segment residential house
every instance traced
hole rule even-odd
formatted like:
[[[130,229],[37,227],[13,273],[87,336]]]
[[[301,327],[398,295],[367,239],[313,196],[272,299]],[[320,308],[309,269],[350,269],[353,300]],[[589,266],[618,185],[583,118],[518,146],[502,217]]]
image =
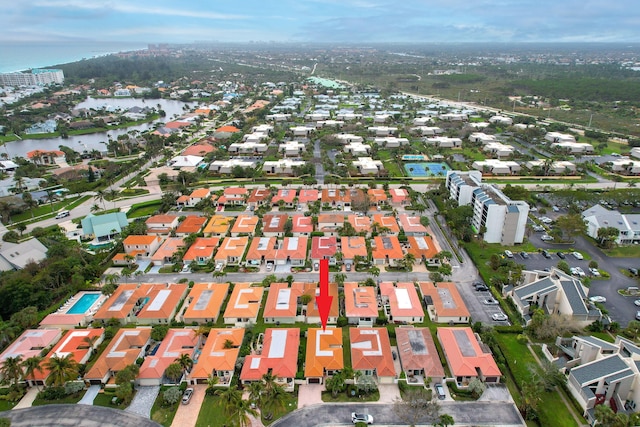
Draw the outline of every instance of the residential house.
[[[223,194],[218,199],[218,205],[225,205],[244,206],[246,203],[246,199],[248,195],[248,191],[246,188],[238,187],[227,187],[223,190]]]
[[[373,206],[380,206],[386,204],[388,199],[386,192],[382,189],[368,189],[367,194],[368,192],[369,199],[370,201]]]
[[[167,237],[160,246],[151,257],[151,260],[154,264],[154,266],[163,265],[173,263],[176,261],[176,254],[185,246],[184,239],[180,237]]]
[[[183,355],[193,358],[199,343],[199,338],[195,329],[169,329],[166,335],[154,353],[146,356],[140,368],[137,383],[141,386],[158,386],[172,382],[169,378],[165,377],[165,371],[169,365],[173,363]],[[176,383],[180,383],[179,379]]]
[[[475,335],[470,327],[439,327],[437,330],[437,335],[443,350],[449,368],[458,388],[467,387],[470,381],[476,378],[486,383],[500,383],[501,373],[490,352],[487,346],[481,345],[479,338]]]
[[[431,321],[438,323],[447,323],[451,324],[456,323],[468,324],[470,320],[470,313],[456,287],[455,283],[451,282],[439,282],[437,285],[431,282],[419,282],[418,284],[429,316]]]
[[[178,224],[178,215],[172,215],[162,214],[152,216],[145,221],[147,228],[147,234],[160,235],[168,235]]]
[[[233,324],[237,327],[242,327],[256,323],[258,314],[261,304],[264,288],[260,286],[253,286],[249,283],[236,283],[228,302],[224,315],[224,324]]]
[[[275,161],[267,161],[263,162],[262,170],[268,174],[285,175],[295,175],[296,169],[305,166],[307,162],[300,160],[295,160],[286,158]]]
[[[406,252],[412,254],[415,258],[416,262],[430,266],[436,266],[440,265],[440,259],[436,258],[436,255],[440,252],[440,248],[432,238],[431,236],[408,236],[407,241],[409,245]]]
[[[517,310],[523,317],[526,323],[530,322],[534,310],[540,308],[547,314],[558,314],[569,318],[577,325],[585,327],[597,320],[602,320],[602,312],[587,300],[589,289],[578,279],[563,272],[553,266],[550,272],[542,271],[523,271],[523,284],[515,286],[506,286],[503,290],[503,294],[513,302]]]
[[[334,258],[335,254],[338,250],[338,243],[336,237],[320,236],[312,237],[311,255],[311,259],[314,263],[318,263],[322,259],[328,259],[330,265],[335,265],[336,259]]]
[[[65,153],[59,150],[34,150],[26,153],[27,159],[36,164],[41,165],[55,165],[60,161],[65,159]]]
[[[374,377],[377,383],[382,384],[393,384],[397,378],[398,374],[395,369],[388,332],[386,328],[382,327],[359,327],[349,329],[352,367],[355,372],[359,372],[364,376]]]
[[[205,155],[214,151],[215,149],[213,146],[205,142],[200,142],[190,146],[183,150],[181,154],[184,156],[196,156],[205,157]]]
[[[328,317],[327,323],[333,325],[337,323],[338,318],[340,311],[338,287],[337,283],[331,282],[329,284],[329,295],[333,297]],[[309,324],[320,324],[321,321],[317,305],[315,298],[310,301],[306,308],[306,322]],[[320,290],[318,285],[313,293],[317,298]]]
[[[203,234],[207,237],[222,237],[226,236],[229,230],[231,222],[231,218],[226,216],[218,215],[213,215],[203,230]]]
[[[273,236],[278,237],[284,237],[286,225],[289,218],[288,214],[284,213],[272,213],[270,214],[264,214],[262,221],[262,232],[264,236],[271,237]]]
[[[242,236],[247,236],[251,237],[255,234],[258,223],[260,219],[258,216],[251,215],[241,214],[236,219],[231,230],[231,236],[235,237]]]
[[[393,235],[397,235],[400,230],[399,226],[394,216],[388,216],[383,213],[378,213],[373,215],[373,223],[372,227],[382,234]]]
[[[181,196],[178,200],[178,206],[182,205],[186,207],[195,207],[195,205],[211,196],[211,190],[208,188],[200,188],[192,191],[190,195]]]
[[[234,168],[239,167],[243,169],[255,169],[259,163],[257,161],[251,158],[234,157],[229,159],[223,160],[216,160],[212,162],[209,167],[209,171],[220,175],[231,174]],[[230,200],[235,200],[235,198],[231,198]],[[227,199],[225,196],[225,202]],[[222,203],[223,206],[226,203]]]
[[[175,169],[180,169],[185,168],[189,170],[194,170],[204,161],[204,157],[189,155],[181,155],[173,158],[168,162],[168,166],[169,166]]]
[[[519,173],[522,169],[521,165],[517,162],[513,161],[505,161],[497,159],[488,159],[490,158],[481,161],[479,160],[472,162],[472,168],[485,174],[498,175],[515,175]]]
[[[409,144],[409,140],[406,138],[401,138],[390,136],[386,137],[378,137],[374,138],[374,143],[380,147],[384,147],[388,149],[393,148],[398,148]]]
[[[356,233],[363,233],[368,234],[372,231],[371,226],[371,218],[367,216],[362,216],[354,214],[347,215],[347,220],[352,226]]]
[[[365,142],[363,137],[351,134],[342,133],[340,134],[334,134],[333,137],[337,139],[340,143],[344,144],[357,143],[361,143]]]
[[[356,324],[359,326],[373,326],[378,315],[378,304],[376,296],[376,290],[374,287],[362,286],[355,282],[344,283],[344,293],[345,315],[347,317],[349,324]]]
[[[274,263],[276,251],[278,247],[277,237],[256,237],[252,239],[245,257],[245,260],[248,265],[261,265],[267,262]]]
[[[401,265],[404,255],[403,251],[397,236],[390,235],[388,236],[375,236],[372,240],[371,246],[373,263],[377,265],[382,265],[397,266]]]
[[[271,199],[272,206],[278,206],[280,201],[283,201],[285,207],[290,208],[294,207],[296,198],[297,191],[294,189],[280,189],[275,196]]]
[[[44,349],[49,348],[58,342],[62,336],[62,330],[57,328],[49,329],[27,329],[8,346],[0,355],[0,364],[4,364],[7,359],[20,357],[23,361],[36,356],[41,356]]]
[[[438,148],[460,148],[462,145],[462,140],[459,138],[455,138],[443,136],[436,136],[424,138],[424,142],[429,145],[432,145]]]
[[[224,266],[229,265],[239,265],[243,257],[249,241],[249,237],[225,237],[223,240],[217,252],[214,257],[215,262]]]
[[[222,306],[228,295],[229,287],[229,283],[195,283],[189,293],[185,300],[183,312],[181,316],[182,321],[186,324],[199,323],[197,324],[216,323]]]
[[[212,260],[220,242],[220,237],[198,237],[185,253],[183,257],[183,263],[188,264],[195,263],[199,265],[206,265]]]
[[[341,237],[341,251],[343,256],[342,260],[345,265],[348,264],[355,265],[355,256],[361,256],[363,261],[368,259],[368,253],[365,238],[362,236],[351,236],[347,237]]]
[[[389,191],[391,198],[391,205],[394,207],[399,207],[404,206],[410,204],[409,192],[405,189],[390,188]]]
[[[338,230],[343,227],[344,221],[344,216],[341,214],[325,213],[327,214],[319,214],[317,217],[317,230],[323,232],[327,236],[334,236],[338,235]]]
[[[293,237],[285,237],[282,242],[278,242],[274,257],[276,265],[304,266],[306,262],[307,256],[308,238],[304,236],[295,236]]]
[[[31,238],[16,244],[9,242],[2,242],[0,249],[0,271],[18,270],[25,268],[28,264],[37,263],[47,258],[48,249],[36,238]]]
[[[344,152],[350,154],[355,157],[366,157],[370,155],[371,146],[367,144],[364,144],[360,142],[353,142],[344,146]]]
[[[175,232],[177,236],[185,237],[191,234],[195,234],[199,233],[207,222],[207,218],[203,216],[192,215],[188,215],[176,228]]]
[[[159,236],[153,235],[129,235],[124,239],[123,244],[124,250],[126,254],[139,258],[148,258],[152,256],[160,246],[163,240]]]
[[[291,140],[293,141],[286,141],[283,143],[279,144],[279,152],[284,154],[284,156],[289,157],[301,157],[303,152],[305,151],[305,144],[301,142]]]
[[[398,128],[396,127],[378,126],[368,127],[368,131],[378,137],[385,137],[396,134],[398,130]]]
[[[139,286],[143,292],[140,301],[140,307],[136,310],[135,315],[137,323],[141,325],[168,324],[172,321],[176,314],[178,307],[187,294],[188,288],[188,283],[144,284]]]
[[[610,210],[598,204],[582,212],[582,217],[587,226],[587,234],[594,239],[598,240],[602,238],[598,235],[599,229],[615,227],[618,231],[618,235],[614,238],[615,243],[624,245],[640,243],[640,214],[622,214],[616,210]]]
[[[417,327],[404,327],[395,329],[396,337],[396,344],[402,368],[409,384],[424,384],[427,378],[431,378],[434,383],[441,383],[445,377],[445,373],[437,350],[429,328]]]
[[[384,171],[384,164],[379,160],[375,160],[370,157],[358,157],[356,160],[352,161],[352,166],[357,169],[360,175],[377,175],[379,172]]]
[[[95,216],[97,215],[90,214],[81,220],[82,233],[83,239],[92,239],[99,243],[110,241],[121,234],[123,228],[124,228],[128,225],[128,221],[125,212],[116,212]]]
[[[509,117],[496,115],[489,118],[489,123],[495,124],[503,126],[511,126],[513,123],[513,119]]]
[[[379,289],[382,305],[389,322],[400,323],[422,323],[424,319],[424,313],[421,302],[413,282],[383,282],[379,284]]]
[[[118,330],[112,340],[93,365],[84,375],[84,379],[88,381],[93,385],[108,384],[113,387],[115,384],[114,380],[117,373],[128,366],[135,364],[138,359],[144,357],[147,349],[151,341],[151,328],[147,327],[132,328],[122,328]]]
[[[218,385],[224,387],[229,387],[234,375],[235,367],[243,340],[245,330],[242,328],[231,328],[219,329],[215,328],[210,330],[209,334],[205,343],[197,360],[188,376],[188,383],[193,384],[206,384],[210,377],[218,377],[219,380]]]
[[[534,173],[545,175],[575,174],[576,170],[576,166],[573,162],[560,160],[549,161],[549,160],[538,159],[536,160],[531,160],[526,162],[524,165]]]
[[[254,209],[267,204],[271,195],[271,190],[267,188],[254,188],[247,199],[247,205],[254,208]]]
[[[282,329],[266,328],[258,353],[252,353],[245,358],[240,375],[240,379],[242,384],[246,385],[252,382],[261,381],[263,376],[268,373],[277,377],[276,382],[283,387],[286,391],[293,392],[295,387],[294,381],[297,373],[298,364],[297,363],[300,340],[300,330],[297,328],[286,328]]]
[[[324,330],[320,328],[309,328],[307,331],[307,340],[304,373],[308,384],[322,384],[325,378],[333,376],[335,373],[344,369],[343,351],[342,344],[342,329],[333,327],[328,327]]]
[[[487,143],[483,148],[482,147],[483,151],[499,159],[506,158],[514,154],[514,148],[512,145],[504,144],[497,142]]]
[[[319,200],[320,192],[316,189],[300,189],[299,193],[298,200],[300,204],[307,204],[315,202]]]
[[[486,134],[482,132],[474,132],[470,134],[468,138],[470,142],[476,143],[480,143],[483,145],[498,142],[498,141],[495,136],[496,135],[492,135]]]
[[[309,237],[314,230],[313,221],[312,217],[300,214],[298,215],[292,215],[292,231],[293,235],[298,237],[303,236]]]
[[[323,205],[326,205],[340,209],[344,208],[346,206],[350,206],[351,200],[350,190],[342,190],[335,188],[325,188],[322,190],[321,201]]]
[[[314,304],[315,292],[317,287],[317,283],[311,283],[295,282],[290,285],[287,283],[273,283],[270,285],[263,313],[263,319],[265,323],[288,324],[292,324],[299,321],[301,322],[306,320],[307,308],[309,304]],[[302,304],[301,297],[305,294],[309,295],[312,299],[306,304]]]
[[[405,235],[410,236],[425,236],[429,233],[427,229],[421,222],[421,216],[414,216],[406,213],[402,213],[398,215],[398,220],[403,231]]]

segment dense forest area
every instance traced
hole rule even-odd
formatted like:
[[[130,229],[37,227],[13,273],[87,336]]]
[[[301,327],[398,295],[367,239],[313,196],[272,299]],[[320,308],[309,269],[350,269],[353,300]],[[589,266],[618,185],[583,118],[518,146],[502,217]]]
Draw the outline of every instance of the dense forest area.
[[[534,80],[530,79],[514,81],[510,84],[516,94],[541,96],[549,98],[604,102],[624,101],[633,103],[637,105],[640,103],[640,80],[636,79],[622,80],[617,80],[602,78],[579,77],[567,76]]]

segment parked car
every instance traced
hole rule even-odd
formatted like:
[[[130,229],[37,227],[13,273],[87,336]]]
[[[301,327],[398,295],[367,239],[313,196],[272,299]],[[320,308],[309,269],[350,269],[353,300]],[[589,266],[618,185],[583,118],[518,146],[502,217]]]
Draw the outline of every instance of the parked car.
[[[488,291],[489,289],[485,284],[478,282],[477,281],[474,285],[476,291]]]
[[[271,272],[273,269],[273,263],[267,263],[266,266],[266,270],[267,272]]]
[[[345,266],[345,271],[350,272],[352,267],[351,264],[352,263],[346,263]]]
[[[640,320],[640,311],[637,311],[635,318],[636,320]]]
[[[488,299],[484,299],[483,302],[486,305],[498,305],[499,303],[496,299],[492,298],[486,298]]]
[[[447,397],[446,396],[443,385],[442,384],[436,383],[435,386],[436,394],[438,398],[438,399],[443,400]]]
[[[557,254],[558,257],[562,259],[566,259],[566,255],[562,252],[558,251]]]
[[[529,259],[529,256],[527,252],[521,251],[520,254],[523,259]]]
[[[595,276],[599,276],[602,274],[600,274],[598,269],[596,268],[591,268],[589,269],[592,275]]]
[[[543,250],[542,253],[542,254],[545,258],[550,259],[551,257],[551,256],[547,250]]]
[[[592,302],[597,303],[606,303],[607,299],[603,296],[592,296],[588,299]]]
[[[319,263],[315,262],[317,263],[314,263],[314,270],[317,271],[319,270]]]
[[[575,251],[573,252],[572,253],[572,254],[575,258],[579,260],[583,260],[584,257],[583,256],[580,252]]]
[[[545,228],[543,226],[539,225],[535,225],[531,228],[536,232],[541,232],[545,230]]]
[[[634,268],[628,268],[629,273],[634,276],[637,276],[638,274],[638,269]]]
[[[640,306],[640,299],[638,299],[634,301],[634,303],[636,306]]]
[[[495,321],[506,321],[508,320],[508,316],[506,314],[502,313],[495,313],[492,315],[492,319]]]
[[[547,234],[545,234],[540,237],[540,239],[543,241],[551,241],[555,239],[551,236]]]
[[[357,413],[353,412],[351,413],[352,423],[355,424],[361,422],[368,424],[373,424],[373,416],[369,414]]]
[[[192,388],[187,388],[184,393],[182,399],[182,404],[188,404],[194,392],[194,389]]]
[[[505,256],[509,258],[513,258],[513,253],[509,250],[505,250],[504,253]]]

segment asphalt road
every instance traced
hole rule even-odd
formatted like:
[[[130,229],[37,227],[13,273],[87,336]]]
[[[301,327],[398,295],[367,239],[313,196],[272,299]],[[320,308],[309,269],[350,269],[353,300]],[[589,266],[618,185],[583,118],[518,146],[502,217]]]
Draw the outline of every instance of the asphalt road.
[[[98,406],[80,405],[45,405],[22,409],[16,409],[0,413],[0,417],[11,419],[11,427],[160,427],[158,423],[131,413],[120,410]]]

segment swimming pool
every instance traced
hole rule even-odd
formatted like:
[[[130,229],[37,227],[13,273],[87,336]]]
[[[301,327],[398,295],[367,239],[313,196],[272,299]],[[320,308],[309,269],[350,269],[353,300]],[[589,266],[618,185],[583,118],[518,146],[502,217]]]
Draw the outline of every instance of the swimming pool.
[[[420,177],[427,176],[445,176],[447,171],[451,169],[450,168],[447,163],[441,162],[423,162],[419,163],[408,163],[404,165],[405,170],[409,176],[416,176]]]
[[[89,309],[100,297],[100,293],[84,293],[80,298],[65,314],[85,314]]]

